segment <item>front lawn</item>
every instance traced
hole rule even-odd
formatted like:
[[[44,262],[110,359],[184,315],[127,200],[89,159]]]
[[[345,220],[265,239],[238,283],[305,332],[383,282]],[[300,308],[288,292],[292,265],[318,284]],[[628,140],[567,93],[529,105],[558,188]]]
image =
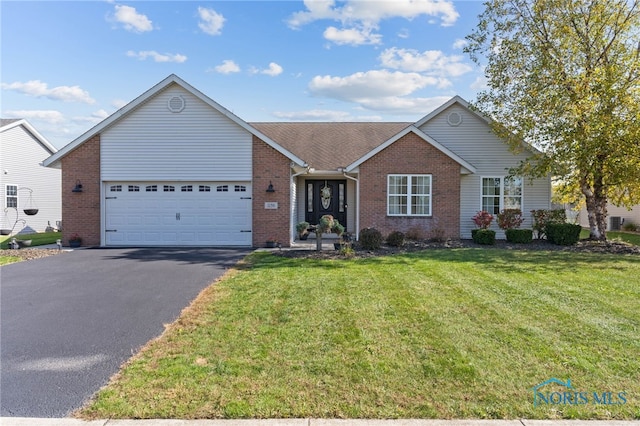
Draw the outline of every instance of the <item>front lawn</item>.
[[[60,239],[62,234],[59,232],[40,232],[42,233],[24,234],[15,235],[7,236],[0,236],[0,249],[7,249],[10,238],[14,237],[18,240],[32,240],[31,247],[50,244],[55,244],[57,239]]]
[[[527,418],[640,419],[640,257],[566,252],[468,249],[435,250],[366,259],[338,260],[290,259],[259,252],[249,256],[246,265],[208,288],[160,338],[148,344],[78,416],[87,418]],[[534,403],[533,387],[551,378],[571,381],[572,389],[551,383],[538,391],[552,403]]]

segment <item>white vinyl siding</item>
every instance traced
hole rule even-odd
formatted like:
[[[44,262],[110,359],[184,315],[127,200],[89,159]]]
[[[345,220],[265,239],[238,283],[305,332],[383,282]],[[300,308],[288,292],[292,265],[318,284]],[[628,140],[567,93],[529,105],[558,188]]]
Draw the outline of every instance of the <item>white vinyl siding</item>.
[[[250,181],[252,177],[252,135],[227,117],[174,83],[120,120],[115,123],[101,134],[101,176],[103,181],[116,180],[210,181],[223,180]],[[168,107],[169,100],[180,95],[185,101],[183,110],[177,113],[171,112]]]
[[[512,152],[506,144],[495,136],[486,122],[461,106],[455,104],[427,122],[420,129],[468,162],[476,168],[476,174],[461,174],[460,203],[460,237],[466,239],[471,238],[471,230],[476,227],[471,219],[482,206],[481,188],[482,184],[482,177],[501,176],[508,176],[508,168],[516,166],[529,155],[527,151]],[[551,188],[549,177],[531,180],[524,178],[522,187],[523,195],[521,210],[525,219],[521,227],[530,228],[532,224],[530,210],[550,208]],[[459,112],[462,117],[462,123],[457,126],[450,126],[447,122],[447,117],[450,112]],[[492,226],[498,233],[498,238],[504,238],[504,235],[494,222]]]
[[[430,175],[388,175],[387,206],[387,215],[392,216],[431,216],[431,195],[432,191],[431,184],[432,180]]]
[[[25,226],[19,223],[14,232],[44,232],[50,224],[54,228],[62,220],[61,203],[61,170],[48,168],[41,165],[42,161],[49,157],[52,153],[25,127],[20,124],[3,130],[0,136],[0,197],[3,209],[6,207],[7,197],[6,189],[8,184],[17,187],[17,219],[26,221]],[[16,221],[15,210],[9,212],[2,212],[0,219],[0,229],[11,229]],[[25,215],[23,209],[30,208],[38,208],[38,214],[30,216]],[[31,200],[33,205],[29,206],[30,192],[24,187],[31,189]]]

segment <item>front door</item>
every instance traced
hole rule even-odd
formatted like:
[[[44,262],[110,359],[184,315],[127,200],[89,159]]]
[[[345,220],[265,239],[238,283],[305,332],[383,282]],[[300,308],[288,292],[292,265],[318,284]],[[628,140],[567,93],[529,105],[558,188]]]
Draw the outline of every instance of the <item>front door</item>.
[[[306,190],[305,204],[306,208],[305,220],[312,225],[317,224],[320,218],[324,215],[330,214],[336,219],[346,228],[347,208],[346,199],[346,180],[305,180]]]

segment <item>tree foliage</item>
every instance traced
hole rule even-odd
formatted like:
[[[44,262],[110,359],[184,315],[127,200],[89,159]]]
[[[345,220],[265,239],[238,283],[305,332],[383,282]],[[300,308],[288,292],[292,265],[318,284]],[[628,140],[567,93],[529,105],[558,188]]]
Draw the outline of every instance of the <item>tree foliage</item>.
[[[592,238],[605,239],[607,201],[629,206],[640,202],[640,7],[637,0],[488,0],[476,29],[467,38],[469,43],[466,50],[475,62],[485,67],[488,89],[480,93],[475,106],[495,121],[494,129],[516,149],[524,140],[541,151],[510,172],[530,176],[552,175],[568,188],[578,188],[585,198]]]

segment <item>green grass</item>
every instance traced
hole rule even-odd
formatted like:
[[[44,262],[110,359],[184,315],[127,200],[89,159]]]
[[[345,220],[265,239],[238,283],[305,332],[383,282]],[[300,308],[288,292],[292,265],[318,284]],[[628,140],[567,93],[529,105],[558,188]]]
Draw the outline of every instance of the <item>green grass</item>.
[[[14,237],[18,240],[32,240],[32,247],[41,245],[54,244],[56,243],[56,240],[61,238],[61,232],[41,232],[43,233],[24,234],[9,236],[0,236],[0,249],[7,249],[10,238]]]
[[[333,260],[285,259],[265,252],[249,255],[246,266],[231,273],[205,291],[161,337],[147,345],[78,415],[87,418],[528,418],[640,419],[640,258],[632,256],[594,255],[564,252],[458,249],[429,251],[369,259]],[[532,387],[552,377],[570,381],[577,392],[626,392],[626,405],[533,405]],[[549,384],[545,390],[563,392],[564,388]]]
[[[61,238],[61,232],[45,232],[43,233],[25,234],[14,236],[0,236],[0,250],[8,249],[8,245],[10,238],[14,237],[18,240],[32,240],[31,247],[50,244],[55,244],[57,239]],[[0,265],[3,265],[17,262],[22,260],[20,257],[14,256],[0,252]]]
[[[613,241],[618,240],[626,242],[635,245],[640,246],[640,233],[631,232],[623,231],[606,231],[607,240]],[[583,228],[580,234],[580,239],[587,239],[590,234],[589,229]]]

